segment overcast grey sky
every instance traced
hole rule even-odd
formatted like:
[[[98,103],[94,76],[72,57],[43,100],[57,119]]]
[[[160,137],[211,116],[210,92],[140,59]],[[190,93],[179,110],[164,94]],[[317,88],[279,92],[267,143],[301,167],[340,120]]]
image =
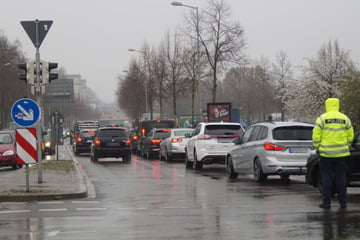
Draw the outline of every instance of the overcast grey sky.
[[[176,7],[171,5],[172,0],[63,0],[59,1],[39,0],[13,0],[1,2],[0,28],[10,41],[19,40],[23,46],[23,50],[29,58],[35,59],[35,48],[19,21],[50,20],[54,21],[48,34],[41,45],[40,50],[41,59],[59,63],[59,67],[65,68],[67,73],[79,74],[86,80],[89,87],[94,90],[100,99],[109,103],[115,101],[115,93],[117,86],[117,77],[127,69],[129,61],[136,53],[127,52],[129,48],[141,48],[145,40],[151,45],[158,46],[167,30],[173,31],[183,20],[184,13],[192,10],[184,7]],[[322,45],[330,40],[338,40],[341,47],[351,52],[351,57],[356,63],[360,63],[360,36],[358,24],[360,23],[360,1],[354,0],[224,0],[231,6],[233,19],[239,21],[245,30],[245,36],[247,43],[246,54],[254,59],[267,58],[274,62],[277,53],[282,50],[287,54],[293,66],[302,65],[306,63],[304,59],[315,56]],[[206,6],[207,0],[186,0],[182,3],[202,8]]]

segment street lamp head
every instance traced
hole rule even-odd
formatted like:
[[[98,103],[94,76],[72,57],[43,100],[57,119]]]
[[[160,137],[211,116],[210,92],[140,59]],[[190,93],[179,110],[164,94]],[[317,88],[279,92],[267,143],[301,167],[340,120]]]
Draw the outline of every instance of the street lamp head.
[[[183,6],[183,4],[182,3],[177,1],[173,1],[171,4],[171,5],[178,6]]]

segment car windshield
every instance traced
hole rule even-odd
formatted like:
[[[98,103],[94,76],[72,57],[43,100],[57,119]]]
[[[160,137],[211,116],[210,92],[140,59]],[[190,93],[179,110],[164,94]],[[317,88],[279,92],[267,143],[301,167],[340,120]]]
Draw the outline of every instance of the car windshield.
[[[12,143],[12,139],[10,134],[8,133],[0,133],[0,144],[10,144]]]
[[[119,129],[118,130],[112,129],[101,129],[103,130],[99,131],[98,137],[110,137],[108,138],[115,137],[127,137],[126,132],[125,130]]]
[[[207,125],[205,129],[205,134],[210,135],[229,135],[240,136],[242,135],[242,131],[240,125]]]
[[[274,129],[273,132],[273,136],[274,140],[312,140],[312,133],[313,127],[301,126],[288,126],[284,127],[279,127]]]
[[[176,130],[178,131],[174,131],[174,136],[178,137],[185,136],[186,132],[187,133],[191,134],[192,133],[192,129],[191,131],[187,130]]]

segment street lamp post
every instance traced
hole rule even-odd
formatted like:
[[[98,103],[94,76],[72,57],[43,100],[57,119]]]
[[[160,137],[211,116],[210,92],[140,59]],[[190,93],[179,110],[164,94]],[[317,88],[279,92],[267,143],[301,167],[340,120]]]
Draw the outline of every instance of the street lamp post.
[[[174,6],[181,6],[190,8],[195,10],[196,12],[196,24],[195,28],[197,37],[197,52],[196,54],[197,58],[195,70],[193,79],[192,80],[192,124],[194,124],[194,118],[195,100],[195,86],[199,73],[198,75],[199,67],[199,58],[200,60],[199,53],[200,48],[199,33],[199,18],[198,7],[184,4],[182,2],[174,1],[171,4]]]
[[[145,61],[145,70],[144,74],[145,78],[145,114],[147,118],[148,116],[148,97],[147,90],[148,92],[147,87],[148,89],[145,73],[146,75],[146,67],[148,60],[147,56],[145,51],[141,50],[133,49],[134,48],[129,48],[128,51],[131,52],[137,52],[143,54]]]

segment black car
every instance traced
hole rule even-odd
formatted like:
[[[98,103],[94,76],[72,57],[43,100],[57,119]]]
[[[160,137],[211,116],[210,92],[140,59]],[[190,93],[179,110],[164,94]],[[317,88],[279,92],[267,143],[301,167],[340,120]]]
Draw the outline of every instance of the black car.
[[[356,132],[353,142],[350,148],[350,156],[347,163],[347,178],[348,186],[351,186],[351,183],[355,181],[360,181],[360,132]],[[318,187],[320,192],[323,192],[323,189],[320,175],[319,166],[319,162],[320,160],[318,155],[315,153],[308,158],[306,168],[307,166],[306,177],[306,183],[315,186],[313,187]],[[334,188],[334,193],[336,193],[335,190]]]
[[[144,136],[142,142],[141,155],[144,157],[150,158],[151,156],[156,154],[157,157],[159,155],[160,147],[160,143],[165,139],[170,136],[170,129],[158,128],[153,128],[148,134],[145,138]]]
[[[76,156],[82,153],[90,153],[90,148],[92,141],[92,140],[96,133],[96,129],[84,129],[80,130],[79,134],[75,139],[73,145],[73,150]]]
[[[130,140],[128,136],[125,128],[113,127],[103,127],[98,129],[95,135],[91,144],[90,155],[90,160],[96,162],[98,161],[98,158],[108,158],[112,157],[117,158],[122,158],[124,162],[131,162],[131,147]]]

